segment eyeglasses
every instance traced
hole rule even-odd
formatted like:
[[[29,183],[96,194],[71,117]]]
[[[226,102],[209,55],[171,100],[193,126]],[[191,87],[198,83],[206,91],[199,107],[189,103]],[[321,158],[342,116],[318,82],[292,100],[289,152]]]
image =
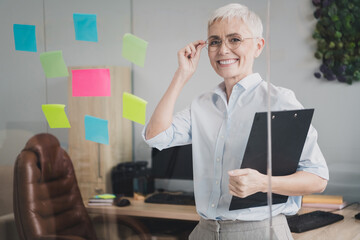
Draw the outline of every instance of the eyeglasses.
[[[232,50],[234,50],[238,48],[241,44],[244,41],[248,39],[257,39],[257,37],[252,37],[244,38],[240,36],[229,36],[228,38],[227,36],[225,43],[226,47]],[[216,51],[222,46],[223,40],[219,38],[215,37],[211,37],[206,41],[207,47],[207,49],[212,52]]]

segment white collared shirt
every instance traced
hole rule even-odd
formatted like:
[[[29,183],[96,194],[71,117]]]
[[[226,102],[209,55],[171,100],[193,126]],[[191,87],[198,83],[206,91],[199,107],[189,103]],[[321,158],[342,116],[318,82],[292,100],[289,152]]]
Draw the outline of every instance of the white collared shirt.
[[[146,126],[143,131],[143,138],[150,146],[160,149],[192,143],[193,153],[193,163],[194,189],[197,213],[205,219],[224,220],[236,220],[253,221],[266,219],[269,215],[267,206],[228,211],[232,197],[228,187],[229,179],[228,170],[238,169],[241,165],[255,113],[267,111],[267,83],[261,79],[260,74],[254,73],[244,78],[234,86],[228,104],[225,89],[225,82],[220,83],[213,91],[205,93],[193,100],[190,107],[176,114],[173,118],[172,125],[167,129],[153,138],[148,140],[144,137]],[[297,171],[306,171],[317,175],[325,179],[329,178],[328,167],[317,143],[317,133],[313,126],[310,126]],[[271,111],[303,109],[302,105],[298,102],[291,90],[271,85]],[[301,208],[301,196],[290,196],[286,203],[273,205],[273,216],[282,213],[288,215],[294,214]]]

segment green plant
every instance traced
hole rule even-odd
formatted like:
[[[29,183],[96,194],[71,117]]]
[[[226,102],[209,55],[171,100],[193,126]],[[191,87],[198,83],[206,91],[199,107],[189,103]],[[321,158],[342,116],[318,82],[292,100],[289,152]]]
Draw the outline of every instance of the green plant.
[[[315,58],[322,60],[322,63],[319,69],[321,71],[315,73],[314,76],[318,78],[324,77],[328,80],[336,80],[350,84],[354,81],[360,81],[360,0],[311,0],[316,9],[313,16],[317,19],[316,27],[312,37],[317,41],[317,50],[315,54]]]

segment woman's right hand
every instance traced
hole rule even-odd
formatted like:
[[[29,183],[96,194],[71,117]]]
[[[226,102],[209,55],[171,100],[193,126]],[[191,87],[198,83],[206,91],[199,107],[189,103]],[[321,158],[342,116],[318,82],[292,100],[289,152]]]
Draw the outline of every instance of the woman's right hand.
[[[164,95],[161,99],[154,112],[147,126],[145,138],[150,139],[156,136],[161,132],[165,130],[170,127],[173,119],[173,115],[175,103],[182,89],[187,82],[196,70],[200,57],[201,50],[206,44],[206,42],[202,40],[199,40],[189,44],[182,49],[178,53],[178,59],[179,65],[178,69],[175,74],[172,81],[169,86]]]
[[[178,71],[184,76],[188,79],[193,75],[196,70],[199,61],[202,48],[206,47],[206,42],[202,40],[198,40],[189,44],[183,48],[178,52],[178,60],[179,66]]]

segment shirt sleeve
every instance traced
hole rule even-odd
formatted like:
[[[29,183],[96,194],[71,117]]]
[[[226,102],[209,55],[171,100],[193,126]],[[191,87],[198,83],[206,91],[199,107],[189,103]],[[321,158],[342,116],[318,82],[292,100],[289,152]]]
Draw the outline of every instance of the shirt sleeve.
[[[327,180],[329,179],[329,173],[327,165],[324,157],[318,145],[317,140],[317,132],[313,126],[311,125],[304,145],[300,160],[297,171],[304,171],[312,173],[321,177]]]
[[[154,147],[160,150],[171,147],[181,145],[190,144],[192,139],[191,132],[192,128],[191,127],[191,115],[190,106],[182,111],[175,114],[171,125],[169,128],[150,139],[145,140],[145,134],[147,125],[143,128],[142,135],[144,140],[150,147]]]

